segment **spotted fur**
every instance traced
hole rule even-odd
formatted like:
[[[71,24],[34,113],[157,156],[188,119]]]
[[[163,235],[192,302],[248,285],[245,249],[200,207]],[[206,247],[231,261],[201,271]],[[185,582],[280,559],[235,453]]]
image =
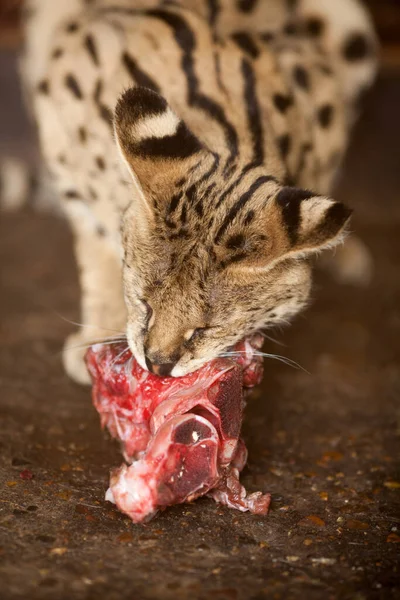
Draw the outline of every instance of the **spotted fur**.
[[[46,0],[30,0],[30,18],[26,25],[27,52],[23,70],[38,124],[43,154],[54,176],[75,236],[82,289],[82,319],[104,335],[103,327],[126,331],[129,344],[140,365],[177,376],[190,372],[254,330],[287,321],[306,305],[310,288],[309,256],[341,242],[351,211],[328,196],[346,147],[360,94],[372,83],[375,70],[376,39],[368,16],[357,0],[268,0],[192,0],[169,2],[158,0],[69,0],[68,4]],[[78,380],[87,380],[80,353],[65,352],[66,369]],[[71,346],[95,336],[92,331],[72,337]]]

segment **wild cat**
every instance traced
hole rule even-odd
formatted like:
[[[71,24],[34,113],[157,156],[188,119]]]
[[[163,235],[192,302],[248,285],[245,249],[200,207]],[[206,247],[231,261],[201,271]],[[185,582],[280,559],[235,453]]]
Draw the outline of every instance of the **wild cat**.
[[[200,367],[252,332],[288,321],[307,304],[311,283],[310,256],[342,243],[352,211],[328,196],[344,155],[361,94],[372,84],[376,69],[376,39],[369,16],[358,0],[116,0],[70,1],[32,0],[27,5],[25,57],[22,62],[25,87],[38,128],[42,151],[73,232],[82,293],[82,322],[90,325],[67,339],[64,355],[65,370],[78,382],[89,382],[81,347],[113,330],[126,333],[127,343],[141,366],[161,375],[181,376]],[[362,246],[356,240],[338,250],[343,275],[362,278],[369,263]]]

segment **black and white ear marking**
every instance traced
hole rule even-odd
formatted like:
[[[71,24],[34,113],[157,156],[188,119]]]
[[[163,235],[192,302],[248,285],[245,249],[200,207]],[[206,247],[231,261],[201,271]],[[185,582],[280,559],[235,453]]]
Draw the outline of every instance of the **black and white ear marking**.
[[[281,216],[290,244],[291,251],[302,253],[312,253],[337,244],[341,241],[341,237],[353,211],[341,203],[329,198],[316,195],[311,191],[290,187],[283,187],[277,195],[275,201],[281,212]]]
[[[190,131],[186,125],[172,110],[165,99],[157,93],[147,88],[141,87],[135,87],[127,90],[120,98],[117,104],[115,114],[115,130],[118,143],[125,158],[135,172],[135,162],[139,160],[158,161],[158,159],[174,160],[185,159],[198,152],[202,149],[201,143]]]
[[[163,214],[176,193],[177,182],[183,179],[192,165],[210,153],[170,107],[165,99],[155,91],[145,87],[139,86],[127,89],[117,102],[114,119],[115,138],[122,158],[132,177],[135,192],[133,196],[133,206],[135,210],[135,218],[142,230],[146,230],[154,221],[158,214]]]

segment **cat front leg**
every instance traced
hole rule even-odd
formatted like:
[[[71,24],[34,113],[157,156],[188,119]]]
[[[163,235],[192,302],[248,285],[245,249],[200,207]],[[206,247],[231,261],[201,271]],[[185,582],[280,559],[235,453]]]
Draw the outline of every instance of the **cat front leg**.
[[[87,206],[80,202],[70,203],[66,211],[75,237],[75,252],[79,274],[81,293],[81,326],[78,331],[70,335],[65,342],[63,353],[63,364],[68,375],[75,381],[82,384],[89,384],[90,380],[84,360],[84,356],[89,345],[98,342],[115,336],[121,338],[125,331],[126,319],[126,311],[123,296],[121,262],[120,253],[116,236],[99,226]]]

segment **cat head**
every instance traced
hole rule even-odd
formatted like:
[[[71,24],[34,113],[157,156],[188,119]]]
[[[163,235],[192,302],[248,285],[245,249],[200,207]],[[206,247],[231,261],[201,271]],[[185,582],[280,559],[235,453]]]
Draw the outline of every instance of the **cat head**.
[[[282,185],[262,168],[238,164],[227,174],[219,156],[203,145],[159,94],[139,86],[125,92],[117,104],[115,119],[116,142],[133,179],[132,201],[124,216],[122,230],[124,257],[123,269],[125,298],[128,312],[127,335],[132,352],[142,366],[162,375],[181,376],[196,369],[254,331],[287,321],[306,305],[310,290],[311,276],[307,257],[341,241],[351,211],[340,203],[305,190]]]

